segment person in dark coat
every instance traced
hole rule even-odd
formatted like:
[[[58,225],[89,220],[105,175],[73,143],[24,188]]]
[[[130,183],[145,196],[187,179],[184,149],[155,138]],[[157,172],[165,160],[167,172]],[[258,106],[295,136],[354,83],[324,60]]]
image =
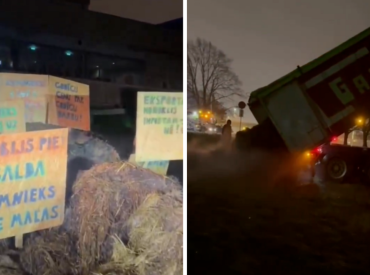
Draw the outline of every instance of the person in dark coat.
[[[227,120],[227,123],[223,126],[222,131],[222,141],[225,146],[229,146],[231,144],[232,134],[231,120]]]

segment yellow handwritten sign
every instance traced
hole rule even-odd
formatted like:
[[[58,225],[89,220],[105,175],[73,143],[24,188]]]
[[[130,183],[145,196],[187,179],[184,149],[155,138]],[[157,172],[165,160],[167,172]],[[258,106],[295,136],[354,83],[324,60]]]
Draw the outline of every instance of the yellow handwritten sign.
[[[47,108],[45,95],[46,96],[48,92],[48,76],[46,75],[25,74],[5,73],[0,73],[0,102],[8,100],[23,100],[25,107],[25,122],[37,122],[46,123],[46,114]]]
[[[57,226],[62,224],[64,219],[65,196],[67,165],[68,129],[51,130],[13,134],[0,135],[0,184],[1,188],[0,195],[0,239],[24,234]]]
[[[136,146],[136,162],[178,160],[183,159],[183,93],[151,92],[138,92],[137,101]]]
[[[47,121],[47,98],[45,97],[42,97],[38,98],[25,100],[25,114],[26,122],[37,122],[46,123]]]
[[[150,170],[158,174],[162,175],[166,175],[168,170],[169,165],[169,161],[149,161],[136,163],[134,154],[131,154],[129,158],[129,162],[134,163],[139,166]]]
[[[0,102],[0,134],[13,133],[20,133],[26,131],[25,122],[25,108],[23,100],[12,100],[10,101]]]
[[[89,87],[88,85],[65,79],[51,76],[49,76],[49,94],[50,92],[49,101],[49,115],[48,119],[49,123],[61,126],[89,131],[90,129],[90,104]]]

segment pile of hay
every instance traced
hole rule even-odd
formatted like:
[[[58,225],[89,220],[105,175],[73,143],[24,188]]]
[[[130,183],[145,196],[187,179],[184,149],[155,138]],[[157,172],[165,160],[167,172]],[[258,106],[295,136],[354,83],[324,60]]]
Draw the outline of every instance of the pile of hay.
[[[111,261],[99,267],[99,274],[126,274],[124,271],[130,274],[143,274],[163,275],[182,274],[183,267],[182,264],[183,253],[182,244],[182,205],[178,196],[180,193],[172,193],[162,196],[155,194],[149,195],[137,210],[132,214],[127,223],[127,227],[129,238],[126,244],[116,235],[113,236],[113,247]]]
[[[36,275],[47,274],[59,275],[76,274],[132,274],[136,275],[154,274],[182,274],[182,262],[183,254],[182,241],[183,237],[182,190],[180,185],[173,180],[126,162],[100,164],[83,173],[74,186],[73,195],[71,199],[70,206],[67,210],[64,224],[59,228],[32,234],[26,244],[21,256],[21,262],[23,267],[28,273]]]
[[[28,274],[59,275],[80,274],[81,269],[79,267],[79,257],[76,250],[75,245],[77,238],[67,232],[62,228],[55,228],[51,229],[32,233],[31,237],[27,239],[26,244],[20,256],[21,266]]]

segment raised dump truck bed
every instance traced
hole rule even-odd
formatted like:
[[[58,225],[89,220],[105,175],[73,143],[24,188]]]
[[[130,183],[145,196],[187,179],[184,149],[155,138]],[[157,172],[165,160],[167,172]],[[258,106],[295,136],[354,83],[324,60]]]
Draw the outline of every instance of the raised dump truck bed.
[[[326,143],[334,136],[339,136],[354,125],[356,116],[366,116],[370,107],[370,28],[369,28],[332,50],[311,62],[297,69],[267,86],[252,92],[249,101],[249,107],[259,124],[270,124],[278,134],[289,151],[299,151],[312,149]]]

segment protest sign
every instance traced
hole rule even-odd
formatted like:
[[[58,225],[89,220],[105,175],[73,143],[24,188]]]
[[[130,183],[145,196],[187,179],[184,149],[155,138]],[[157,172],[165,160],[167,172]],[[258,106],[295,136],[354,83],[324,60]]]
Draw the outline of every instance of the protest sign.
[[[49,88],[50,98],[49,96],[48,122],[59,126],[84,130],[89,132],[90,128],[90,106],[89,87],[88,85],[65,79],[49,76]]]
[[[46,123],[47,121],[47,98],[45,97],[41,97],[43,98],[39,98],[29,99],[25,101],[25,116],[26,122],[37,122]]]
[[[38,122],[45,123],[46,121],[47,106],[45,97],[48,91],[48,76],[44,75],[24,74],[4,73],[0,73],[0,102],[7,100],[23,100],[25,107],[25,122]]]
[[[16,236],[61,225],[64,219],[67,160],[68,129],[51,130],[1,135],[0,136],[0,182],[1,186],[0,197],[0,239]]]
[[[151,92],[138,92],[137,101],[136,145],[136,162],[178,160],[183,159],[183,93]]]
[[[12,100],[10,101],[0,102],[0,134],[15,133],[26,132],[25,121],[25,108],[23,100]]]
[[[136,163],[135,156],[135,154],[131,154],[129,160],[129,162],[135,163],[136,165],[150,170],[158,174],[162,175],[166,175],[168,170],[169,165],[169,161],[152,161],[140,162]]]

